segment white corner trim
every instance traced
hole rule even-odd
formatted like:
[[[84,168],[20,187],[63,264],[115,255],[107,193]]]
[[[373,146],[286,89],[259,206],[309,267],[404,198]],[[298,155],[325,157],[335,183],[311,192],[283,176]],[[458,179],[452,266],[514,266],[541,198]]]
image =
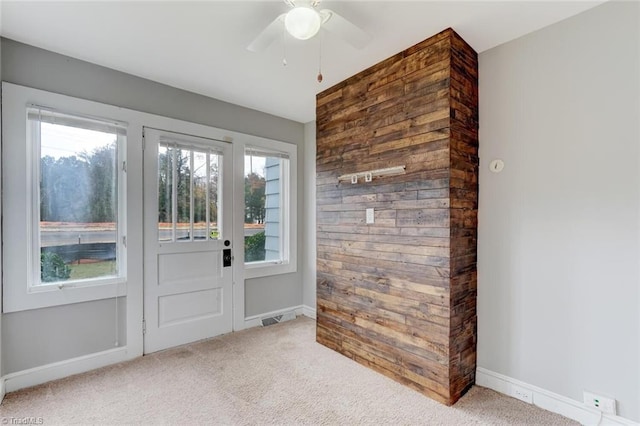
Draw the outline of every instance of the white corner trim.
[[[6,378],[2,377],[0,379],[0,402],[1,404],[3,400],[5,395],[5,379]]]
[[[10,392],[48,382],[54,380],[81,373],[131,359],[128,355],[127,347],[121,347],[83,356],[8,374],[4,378],[4,385],[6,392]]]
[[[533,395],[533,404],[545,410],[559,414],[579,422],[583,425],[594,426],[618,425],[629,426],[637,426],[640,424],[622,417],[603,414],[599,411],[586,407],[582,403],[566,397],[518,380],[486,369],[479,366],[476,371],[476,384],[491,389],[508,396],[513,396],[513,392],[512,388],[514,385],[531,391]]]
[[[272,317],[293,311],[295,312],[296,317],[302,315],[303,315],[303,305],[294,306],[282,309],[248,317],[245,318],[244,329],[255,327],[262,326],[261,318],[267,318]]]
[[[307,305],[303,305],[302,308],[302,314],[307,317],[314,319],[317,319],[317,312],[315,307],[312,307]]]

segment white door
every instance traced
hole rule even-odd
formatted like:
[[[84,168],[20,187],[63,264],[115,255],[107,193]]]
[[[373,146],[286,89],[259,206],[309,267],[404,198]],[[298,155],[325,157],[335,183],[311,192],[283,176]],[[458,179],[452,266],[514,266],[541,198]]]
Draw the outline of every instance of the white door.
[[[232,271],[231,262],[232,210],[232,148],[230,143],[153,129],[145,127],[144,176],[144,254],[144,317],[145,321],[144,352],[148,353],[232,331]]]

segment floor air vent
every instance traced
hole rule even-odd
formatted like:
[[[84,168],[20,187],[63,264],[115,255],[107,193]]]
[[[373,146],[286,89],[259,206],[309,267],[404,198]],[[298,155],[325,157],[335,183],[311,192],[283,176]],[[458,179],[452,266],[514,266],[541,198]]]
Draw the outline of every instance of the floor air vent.
[[[290,311],[282,314],[271,317],[266,317],[261,319],[262,326],[267,326],[294,319],[296,318],[295,312],[294,311]]]

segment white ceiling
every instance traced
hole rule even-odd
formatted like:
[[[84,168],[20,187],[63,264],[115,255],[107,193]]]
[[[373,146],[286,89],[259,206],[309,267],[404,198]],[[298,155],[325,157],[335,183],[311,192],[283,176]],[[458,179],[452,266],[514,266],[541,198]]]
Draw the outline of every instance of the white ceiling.
[[[494,1],[323,1],[320,7],[334,10],[370,34],[373,41],[360,51],[329,33],[323,33],[322,70],[325,79],[320,85],[316,80],[319,61],[318,37],[304,42],[287,37],[286,44],[287,67],[283,66],[283,41],[278,40],[262,53],[248,52],[246,47],[258,33],[276,17],[289,9],[282,0],[264,1],[120,1],[64,2],[54,1],[34,2],[0,0],[1,25],[0,34],[5,37],[183,89],[304,123],[315,119],[315,94],[446,28],[452,26],[478,53],[596,6],[604,1]]]

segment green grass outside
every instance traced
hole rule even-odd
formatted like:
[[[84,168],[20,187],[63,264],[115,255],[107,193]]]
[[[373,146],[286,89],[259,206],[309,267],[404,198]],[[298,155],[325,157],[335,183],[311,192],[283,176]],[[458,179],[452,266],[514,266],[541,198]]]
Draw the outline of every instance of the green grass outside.
[[[86,279],[107,276],[116,274],[116,268],[115,261],[103,261],[105,262],[100,262],[80,264],[71,264],[67,265],[71,268],[71,274],[69,279],[72,280]]]

